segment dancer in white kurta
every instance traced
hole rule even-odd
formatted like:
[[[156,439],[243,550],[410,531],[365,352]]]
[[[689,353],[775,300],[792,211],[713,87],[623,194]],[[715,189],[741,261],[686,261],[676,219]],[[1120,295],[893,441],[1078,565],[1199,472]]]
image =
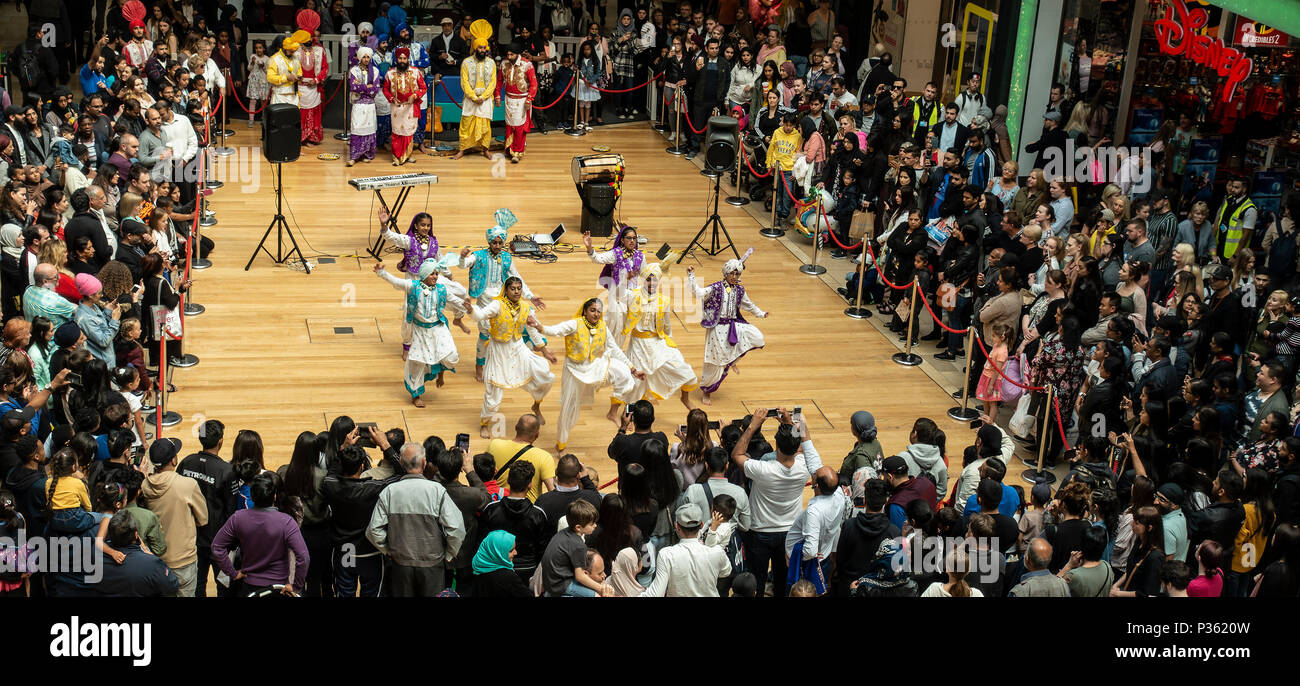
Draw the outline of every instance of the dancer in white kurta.
[[[585,302],[574,317],[554,326],[543,327],[542,331],[549,336],[564,336],[566,357],[561,390],[561,407],[557,432],[557,450],[563,452],[567,446],[569,433],[577,422],[581,407],[593,404],[595,391],[602,386],[611,385],[611,404],[606,418],[618,425],[618,410],[621,405],[635,402],[639,397],[635,392],[635,382],[644,379],[645,374],[636,370],[616,343],[603,317],[601,301],[593,297]]]
[[[743,270],[744,259],[733,259],[726,262],[723,269],[724,279],[704,288],[697,287],[693,267],[688,268],[688,285],[702,302],[701,326],[707,330],[701,385],[704,404],[711,404],[711,394],[717,390],[729,371],[733,371],[737,361],[750,350],[764,347],[765,341],[762,332],[744,320],[742,309],[760,318],[769,316],[751,301],[740,283],[740,275]],[[752,249],[745,254],[746,258],[752,253]]]
[[[671,321],[672,315],[670,299],[659,290],[662,271],[659,263],[652,263],[642,270],[642,288],[628,291],[625,299],[626,319],[623,330],[625,335],[630,335],[627,346],[627,355],[632,366],[645,374],[645,378],[637,381],[634,395],[641,399],[660,400],[680,391],[680,400],[689,409],[695,409],[689,394],[698,387],[696,374],[687,362],[671,337]]]
[[[407,294],[402,337],[409,342],[403,382],[416,407],[425,407],[422,397],[428,380],[436,380],[436,387],[444,385],[443,375],[446,370],[452,370],[460,359],[443,311],[448,305],[458,314],[463,314],[464,288],[449,280],[439,282],[439,264],[431,258],[423,263],[414,278],[406,279],[387,273],[382,262],[375,264],[374,270],[381,278]],[[451,297],[453,293],[460,293],[459,298]]]
[[[625,302],[629,289],[639,287],[641,270],[645,260],[644,253],[639,249],[636,228],[628,226],[621,230],[612,250],[595,252],[592,244],[590,232],[583,232],[583,241],[589,258],[595,263],[604,265],[598,280],[600,287],[607,289],[608,296],[606,306],[605,320],[619,347],[625,348],[624,322],[625,318]]]
[[[459,266],[469,270],[468,281],[468,293],[480,308],[485,307],[502,292],[502,283],[509,277],[519,278],[522,285],[522,298],[532,303],[537,309],[544,310],[546,306],[543,300],[533,294],[515,269],[510,253],[504,249],[508,229],[518,221],[510,209],[502,208],[494,213],[495,225],[486,232],[489,248],[472,252],[467,246],[460,253]],[[476,380],[482,381],[488,337],[488,324],[480,322],[479,329],[480,333],[476,350]]]
[[[476,306],[468,296],[462,303],[476,321],[487,325],[489,339],[486,348],[486,357],[483,371],[485,386],[480,433],[483,438],[490,438],[489,422],[499,408],[506,390],[522,388],[534,399],[531,412],[544,422],[540,409],[540,402],[554,383],[554,375],[549,368],[549,363],[557,360],[546,348],[545,342],[532,315],[532,304],[522,297],[522,280],[517,277],[508,277],[501,294],[482,307]],[[532,349],[543,354],[534,354],[524,340],[525,335],[532,343]]]

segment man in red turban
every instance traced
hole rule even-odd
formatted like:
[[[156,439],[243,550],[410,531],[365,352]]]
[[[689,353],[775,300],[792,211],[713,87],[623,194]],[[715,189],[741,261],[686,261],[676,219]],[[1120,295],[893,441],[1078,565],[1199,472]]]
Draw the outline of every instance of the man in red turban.
[[[391,149],[394,157],[393,166],[399,166],[408,161],[411,151],[413,138],[419,124],[419,109],[427,88],[423,75],[419,69],[410,65],[410,49],[402,45],[394,52],[395,64],[386,74],[383,85],[383,91],[391,106]]]

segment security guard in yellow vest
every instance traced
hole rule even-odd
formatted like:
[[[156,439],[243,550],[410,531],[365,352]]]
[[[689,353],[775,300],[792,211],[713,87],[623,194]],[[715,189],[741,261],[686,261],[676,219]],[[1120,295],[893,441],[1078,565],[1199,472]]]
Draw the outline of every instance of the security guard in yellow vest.
[[[934,82],[928,82],[925,86],[922,96],[912,99],[911,106],[912,136],[918,146],[924,147],[927,133],[936,127],[943,117],[944,109],[937,101],[938,88]]]
[[[1226,195],[1216,214],[1214,222],[1217,233],[1217,252],[1224,261],[1231,259],[1240,247],[1249,248],[1258,214],[1257,207],[1247,195],[1246,181],[1241,178],[1232,178],[1226,185]]]

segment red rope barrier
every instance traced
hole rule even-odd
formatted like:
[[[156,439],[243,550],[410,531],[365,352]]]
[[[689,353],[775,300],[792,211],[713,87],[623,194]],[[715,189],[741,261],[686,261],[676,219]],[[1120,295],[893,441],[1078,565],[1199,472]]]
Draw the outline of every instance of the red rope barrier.
[[[837,239],[833,231],[828,232],[832,240],[841,249],[847,251],[858,250],[866,240],[866,236],[857,243],[851,246],[846,246]]]
[[[702,129],[696,129],[691,121],[688,108],[682,107],[682,114],[685,119],[689,129],[694,133],[698,135],[703,134],[707,131],[707,121],[706,123],[706,127]],[[685,99],[684,94],[681,99]],[[681,92],[679,88],[678,92]]]
[[[232,90],[237,105],[246,113],[250,115],[254,115],[265,109],[269,104],[269,94],[263,105],[256,110],[250,111],[240,100],[237,91]]]
[[[1065,450],[1070,450],[1071,448],[1064,431],[1060,407],[1059,398],[1053,395],[1053,407],[1055,414],[1058,432],[1063,446]]]
[[[880,264],[869,242],[868,241],[867,247],[874,263],[876,264],[879,277],[884,284],[894,290],[903,290],[911,287],[911,284],[901,286],[891,283],[884,275],[884,269]]]
[[[992,367],[999,376],[1006,381],[1024,390],[1037,391],[1046,391],[1045,387],[1028,386],[1007,377],[997,366],[991,359],[991,356],[978,335],[975,335],[975,340],[979,345],[985,356],[987,364]]]
[[[437,83],[437,87],[441,88],[447,98],[450,102],[452,104],[458,108],[463,110],[463,106],[457,103],[461,101],[455,100],[440,79]]]
[[[340,81],[335,90],[333,94],[328,98],[323,101],[323,106],[328,106],[331,101],[336,97],[342,89],[342,87],[347,79],[345,79]]]
[[[620,480],[617,477],[599,486],[597,490],[602,490],[607,487],[616,483]]]
[[[933,318],[937,326],[950,333],[958,335],[964,335],[971,331],[969,327],[965,329],[959,330],[951,328],[945,325],[929,304],[926,298],[922,297],[921,300]]]
[[[770,169],[764,174],[760,174],[754,170],[747,157],[748,156],[742,143],[741,150],[742,158],[749,170],[751,174],[757,178],[766,178],[772,175],[772,170]]]
[[[567,94],[577,79],[576,71],[570,82],[557,98],[550,105],[542,106],[533,104],[533,109],[540,110],[550,109],[559,103]]]
[[[666,72],[661,72],[649,80],[637,86],[627,89],[603,89],[596,86],[584,78],[583,81],[589,87],[599,92],[616,94],[627,93],[635,91],[645,87],[659,79]]]

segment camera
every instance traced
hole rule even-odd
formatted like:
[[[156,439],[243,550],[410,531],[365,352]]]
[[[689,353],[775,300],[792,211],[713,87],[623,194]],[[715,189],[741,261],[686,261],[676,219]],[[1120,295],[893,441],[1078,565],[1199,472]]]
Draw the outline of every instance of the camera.
[[[369,429],[373,428],[377,431],[377,423],[372,422],[356,423],[356,429],[358,432],[358,438],[355,445],[362,448],[376,448],[377,446],[370,436]]]

